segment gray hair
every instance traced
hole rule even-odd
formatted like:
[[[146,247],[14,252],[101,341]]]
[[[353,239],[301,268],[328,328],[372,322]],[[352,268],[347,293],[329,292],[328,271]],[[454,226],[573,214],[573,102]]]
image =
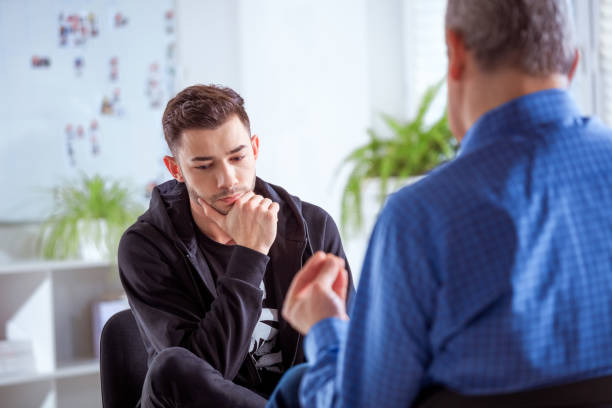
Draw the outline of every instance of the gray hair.
[[[446,28],[458,32],[462,37],[467,48],[473,52],[480,67],[485,70],[492,70],[503,65],[511,65],[531,75],[541,76],[556,73],[566,74],[570,71],[574,57],[575,49],[573,22],[570,14],[571,8],[567,0],[448,0],[446,15]]]

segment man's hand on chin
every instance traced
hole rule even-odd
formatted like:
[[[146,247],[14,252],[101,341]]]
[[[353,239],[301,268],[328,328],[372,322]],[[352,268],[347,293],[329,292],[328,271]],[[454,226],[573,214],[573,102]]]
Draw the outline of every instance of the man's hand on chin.
[[[237,200],[234,203],[227,215],[222,215],[202,199],[198,198],[198,203],[202,209],[205,216],[212,220],[222,230],[229,235],[236,244],[246,247],[267,255],[276,237],[278,217],[279,205],[267,198],[257,195],[251,191],[244,194]]]
[[[282,316],[301,334],[306,335],[314,324],[325,318],[336,317],[345,320],[349,319],[346,310],[346,301],[348,282],[348,274],[345,268],[345,263],[343,259],[331,254],[320,252],[315,253],[295,276],[288,291],[282,310]]]

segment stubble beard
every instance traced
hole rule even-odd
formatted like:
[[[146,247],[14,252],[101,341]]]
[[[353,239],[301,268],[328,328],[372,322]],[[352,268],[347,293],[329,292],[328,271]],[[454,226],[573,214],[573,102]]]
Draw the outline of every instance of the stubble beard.
[[[198,194],[198,193],[185,179],[184,182],[190,198],[193,202],[197,203],[198,198],[204,201],[212,207],[216,211],[222,215],[227,215],[232,207],[226,209],[220,208],[214,204],[221,198],[231,196],[238,193],[245,193],[254,190],[256,179],[254,175],[250,188],[246,187],[239,187],[232,189],[227,189],[220,192],[208,198],[206,198]]]

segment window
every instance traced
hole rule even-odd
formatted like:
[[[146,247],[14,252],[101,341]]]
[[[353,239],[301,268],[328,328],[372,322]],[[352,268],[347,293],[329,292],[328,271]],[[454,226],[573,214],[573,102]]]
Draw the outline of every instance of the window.
[[[598,97],[600,106],[598,113],[607,124],[612,126],[612,0],[599,0],[598,21],[598,31],[597,35],[598,41],[599,72],[598,79],[599,85],[596,89],[600,91]]]
[[[582,110],[587,115],[595,114],[612,127],[612,0],[572,0],[577,44],[582,57],[570,89]],[[443,28],[446,0],[412,0],[403,2],[404,60],[405,71],[404,76],[404,86],[406,98],[406,112],[408,118],[413,116],[420,100],[427,87],[439,80],[445,75],[447,62]],[[432,110],[432,114],[437,117],[444,108],[447,100],[443,89]]]
[[[603,121],[612,127],[612,0],[573,0],[574,13],[577,39],[581,59],[571,89],[578,101],[584,113],[588,115],[594,114],[600,117]]]
[[[444,78],[447,67],[447,59],[444,32],[444,21],[446,6],[446,0],[412,0],[403,2],[404,24],[404,51],[405,83],[407,99],[406,104],[407,117],[411,119],[415,114],[419,103],[427,88]],[[429,119],[437,119],[446,107],[446,90],[442,89],[431,110]]]

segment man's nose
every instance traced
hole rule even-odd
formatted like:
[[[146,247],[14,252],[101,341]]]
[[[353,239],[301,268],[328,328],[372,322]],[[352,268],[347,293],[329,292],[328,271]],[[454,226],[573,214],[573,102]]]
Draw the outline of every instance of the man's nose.
[[[221,167],[220,171],[218,172],[217,179],[217,188],[222,189],[228,189],[236,185],[238,181],[236,177],[236,173],[234,167],[227,163],[224,163]]]

